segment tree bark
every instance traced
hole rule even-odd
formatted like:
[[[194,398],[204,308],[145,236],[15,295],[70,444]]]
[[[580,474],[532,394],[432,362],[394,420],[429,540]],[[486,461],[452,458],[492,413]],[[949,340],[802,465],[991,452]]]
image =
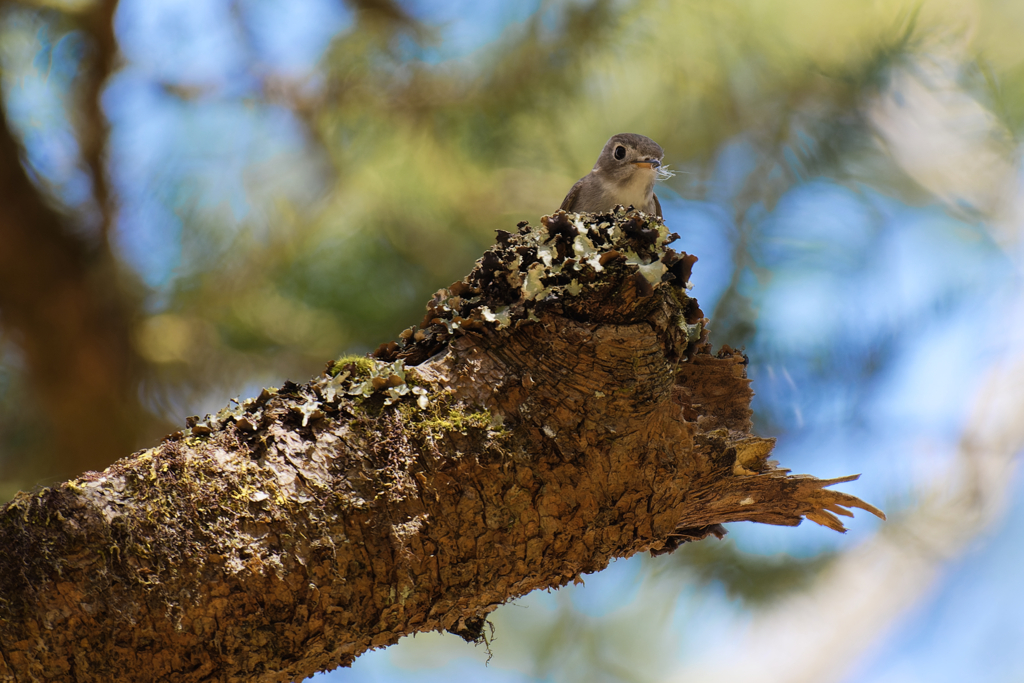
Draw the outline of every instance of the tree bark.
[[[0,514],[0,675],[5,680],[144,681],[292,681],[351,662],[361,653],[419,631],[446,630],[479,640],[487,614],[506,601],[539,588],[558,587],[639,551],[669,552],[684,541],[725,533],[721,524],[741,520],[796,526],[804,516],[843,532],[836,515],[851,507],[882,513],[851,496],[823,488],[841,481],[789,475],[767,459],[774,440],[751,436],[747,358],[728,348],[712,355],[702,312],[685,287],[694,258],[665,247],[672,237],[657,219],[623,209],[609,215],[558,214],[500,237],[467,277],[434,296],[423,321],[367,358],[343,358],[304,386],[292,383],[198,421],[158,446],[51,489],[18,496]]]

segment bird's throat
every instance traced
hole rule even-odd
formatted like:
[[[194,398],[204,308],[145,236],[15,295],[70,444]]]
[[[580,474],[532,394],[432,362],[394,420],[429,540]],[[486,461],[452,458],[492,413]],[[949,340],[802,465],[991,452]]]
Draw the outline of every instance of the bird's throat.
[[[622,182],[617,183],[610,189],[615,197],[615,202],[624,206],[632,205],[639,209],[646,209],[652,200],[653,191],[656,173],[653,169],[638,169]]]

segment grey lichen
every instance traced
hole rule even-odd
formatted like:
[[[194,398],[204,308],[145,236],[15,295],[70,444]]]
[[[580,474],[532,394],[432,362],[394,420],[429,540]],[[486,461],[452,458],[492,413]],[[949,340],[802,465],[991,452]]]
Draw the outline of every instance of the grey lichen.
[[[365,357],[350,357],[337,361],[330,365],[324,377],[318,382],[318,386],[327,401],[334,401],[339,395],[344,395],[368,398],[379,392],[385,396],[383,405],[390,405],[406,396],[415,396],[419,407],[424,410],[429,403],[428,390],[409,382],[404,360],[400,359],[389,363]]]
[[[499,230],[497,243],[479,260],[470,275],[433,295],[421,324],[404,330],[397,341],[381,345],[372,355],[383,361],[405,360],[407,366],[416,365],[442,351],[454,336],[489,330],[503,330],[536,321],[544,311],[604,306],[599,297],[616,295],[605,287],[587,287],[602,281],[624,283],[637,293],[621,292],[639,300],[655,302],[654,292],[666,288],[674,290],[673,297],[682,301],[686,319],[681,322],[684,348],[680,354],[688,358],[706,340],[704,315],[694,301],[685,294],[694,257],[676,252],[667,245],[677,238],[657,217],[619,207],[605,214],[559,212],[542,218],[540,227],[520,222],[517,234]]]

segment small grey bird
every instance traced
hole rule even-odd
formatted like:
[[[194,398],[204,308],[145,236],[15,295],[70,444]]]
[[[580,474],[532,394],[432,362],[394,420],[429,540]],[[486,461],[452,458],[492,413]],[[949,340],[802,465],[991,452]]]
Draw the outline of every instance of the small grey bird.
[[[608,140],[592,170],[572,187],[560,206],[562,210],[577,212],[592,212],[609,211],[616,205],[630,206],[661,218],[662,212],[657,196],[653,192],[655,181],[659,176],[670,177],[670,173],[659,171],[664,153],[661,147],[650,138],[637,134],[624,133],[615,135]]]

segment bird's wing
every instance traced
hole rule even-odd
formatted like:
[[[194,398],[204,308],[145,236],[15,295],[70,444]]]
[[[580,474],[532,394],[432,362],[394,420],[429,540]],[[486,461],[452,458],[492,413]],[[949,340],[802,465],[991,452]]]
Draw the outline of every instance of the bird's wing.
[[[658,218],[663,219],[662,209],[659,201],[655,193],[653,199],[655,205],[656,211]]]
[[[583,184],[583,178],[575,183],[561,203],[560,210],[573,211],[573,208],[579,195],[580,190]]]

